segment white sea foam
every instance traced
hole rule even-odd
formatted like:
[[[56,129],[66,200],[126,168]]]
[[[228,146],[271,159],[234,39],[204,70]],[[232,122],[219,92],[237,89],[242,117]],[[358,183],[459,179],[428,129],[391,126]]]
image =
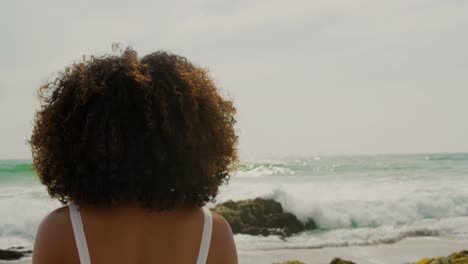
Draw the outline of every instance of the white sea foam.
[[[373,227],[385,225],[398,225],[411,223],[417,220],[428,218],[441,218],[463,216],[468,216],[468,183],[462,182],[444,182],[439,181],[411,182],[373,181],[369,180],[341,181],[326,181],[322,180],[303,182],[299,179],[291,179],[286,182],[277,180],[263,181],[236,179],[223,189],[218,201],[224,201],[230,199],[236,200],[260,197],[271,198],[281,202],[285,209],[295,214],[301,219],[313,218],[320,228],[327,229],[358,227]]]
[[[391,243],[395,243],[405,238],[416,237],[422,237],[447,236],[453,239],[459,238],[466,239],[468,234],[468,217],[454,217],[456,218],[436,219],[428,219],[417,221],[409,225],[393,226],[384,226],[372,228],[366,227],[362,228],[344,229],[346,228],[327,231],[320,230],[301,233],[285,239],[275,236],[266,237],[245,235],[236,235],[235,240],[240,250],[277,249],[296,249],[313,248],[354,246],[358,245],[365,246]]]
[[[359,157],[294,159],[287,161],[266,161],[243,164],[237,174],[232,177],[229,184],[222,186],[217,201],[248,199],[258,197],[271,198],[281,202],[285,210],[294,213],[303,221],[310,217],[317,223],[319,230],[303,233],[289,238],[285,241],[277,237],[256,237],[245,235],[236,235],[236,240],[240,249],[262,248],[292,248],[359,245],[366,245],[396,242],[405,237],[420,236],[448,236],[468,238],[468,182],[465,177],[468,173],[467,156],[439,156],[426,159],[426,155],[419,156]],[[9,173],[7,178],[0,187],[0,248],[15,246],[31,246],[39,222],[47,213],[60,205],[58,202],[50,200],[42,186],[23,177],[17,182],[13,181],[14,177]]]
[[[258,177],[262,176],[281,175],[292,175],[296,173],[290,169],[289,168],[276,165],[268,164],[256,165],[258,164],[248,164],[236,172],[235,177]]]
[[[352,172],[343,171],[335,172],[314,170],[314,165],[324,168],[330,164],[313,164],[308,171],[284,175],[257,175],[253,177],[233,177],[230,183],[222,188],[218,201],[249,199],[257,197],[271,198],[281,202],[285,210],[294,213],[303,221],[309,218],[315,219],[320,231],[308,232],[289,238],[286,242],[277,237],[255,237],[244,235],[235,236],[240,248],[250,248],[254,245],[258,248],[284,248],[365,245],[396,242],[406,237],[423,236],[457,236],[468,239],[468,183],[465,176],[468,171],[465,164],[438,159],[426,167],[423,163],[381,162],[367,170],[362,161],[354,165],[345,164]],[[424,156],[420,160],[426,160]]]
[[[17,187],[1,187],[2,198],[0,198],[0,248],[7,248],[13,246],[21,246],[30,247],[41,219],[50,211],[59,206],[58,202],[49,199],[46,194],[43,187],[37,186],[19,186]]]

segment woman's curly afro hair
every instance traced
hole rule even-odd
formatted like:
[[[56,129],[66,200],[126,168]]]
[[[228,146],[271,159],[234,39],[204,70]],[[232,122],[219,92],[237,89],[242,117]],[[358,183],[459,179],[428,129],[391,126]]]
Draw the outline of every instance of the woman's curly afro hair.
[[[36,114],[33,132],[30,140],[34,166],[41,181],[47,188],[50,195],[65,204],[72,202],[81,205],[109,206],[121,204],[135,204],[151,210],[168,210],[178,207],[199,207],[214,199],[221,184],[228,179],[237,162],[237,138],[234,128],[236,110],[230,100],[223,99],[205,69],[196,66],[183,57],[160,51],[138,58],[136,52],[129,47],[115,55],[108,55],[76,63],[62,71],[55,80],[46,83],[39,89],[40,109]]]

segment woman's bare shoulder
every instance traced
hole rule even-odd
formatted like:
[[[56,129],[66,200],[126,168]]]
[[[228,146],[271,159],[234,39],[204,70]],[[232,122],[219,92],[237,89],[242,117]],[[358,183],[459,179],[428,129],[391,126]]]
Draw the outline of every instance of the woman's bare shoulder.
[[[213,228],[209,259],[208,262],[213,263],[238,264],[237,252],[231,228],[228,222],[220,215],[212,211],[213,221]]]
[[[52,263],[63,263],[63,256],[70,253],[70,243],[74,243],[68,206],[64,206],[49,213],[42,221],[38,228],[35,240],[33,254],[33,264]]]

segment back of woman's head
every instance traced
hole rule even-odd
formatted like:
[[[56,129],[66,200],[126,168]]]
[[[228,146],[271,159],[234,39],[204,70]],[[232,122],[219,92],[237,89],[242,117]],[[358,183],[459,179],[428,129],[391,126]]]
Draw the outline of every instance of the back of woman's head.
[[[156,52],[139,59],[132,49],[128,48],[117,56],[105,56],[74,64],[66,69],[54,80],[43,85],[40,89],[41,108],[36,115],[34,130],[30,141],[33,155],[33,162],[38,175],[52,197],[58,198],[62,203],[74,202],[80,205],[110,206],[115,204],[134,203],[149,209],[162,210],[186,206],[201,206],[215,197],[220,184],[227,180],[237,160],[236,146],[237,137],[233,128],[235,109],[231,101],[223,99],[206,71],[190,63],[186,58],[165,52]]]

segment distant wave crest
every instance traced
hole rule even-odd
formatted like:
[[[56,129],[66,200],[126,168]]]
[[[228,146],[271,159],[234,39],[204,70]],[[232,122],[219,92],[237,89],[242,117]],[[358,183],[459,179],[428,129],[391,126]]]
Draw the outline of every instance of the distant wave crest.
[[[236,175],[236,177],[257,177],[261,176],[282,175],[292,175],[296,173],[285,164],[280,164],[258,163],[247,163],[245,164],[241,164],[238,168]]]
[[[0,161],[0,173],[22,173],[33,172],[33,167],[31,163],[30,162],[20,161]]]

